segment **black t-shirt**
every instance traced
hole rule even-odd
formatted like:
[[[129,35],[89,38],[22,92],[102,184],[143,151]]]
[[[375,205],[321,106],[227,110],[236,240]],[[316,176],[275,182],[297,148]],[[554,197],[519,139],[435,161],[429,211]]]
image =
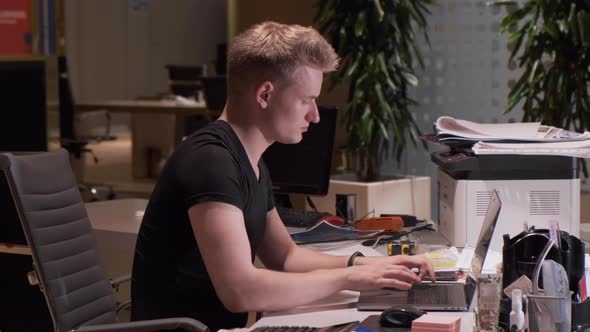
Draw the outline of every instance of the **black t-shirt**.
[[[242,209],[253,260],[260,240],[264,235],[267,212],[274,208],[270,177],[262,159],[259,163],[260,176],[257,180],[244,148],[234,131],[226,122],[219,120],[195,132],[179,145],[166,163],[146,209],[137,240],[133,268],[131,288],[132,306],[132,320],[139,320],[172,317],[192,317],[201,321],[213,331],[222,328],[244,327],[247,319],[247,313],[234,314],[227,311],[217,296],[197,246],[188,215],[189,208],[199,203],[211,201],[224,202]]]

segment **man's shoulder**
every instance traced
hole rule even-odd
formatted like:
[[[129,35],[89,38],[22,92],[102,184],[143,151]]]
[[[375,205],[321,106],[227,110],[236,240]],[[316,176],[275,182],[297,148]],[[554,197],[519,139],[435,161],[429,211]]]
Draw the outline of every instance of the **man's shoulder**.
[[[212,137],[219,139],[225,139],[231,136],[232,130],[228,123],[224,121],[220,120],[216,120],[197,130],[190,134],[187,139],[202,139]]]
[[[181,147],[190,151],[206,149],[206,150],[219,151],[233,151],[236,149],[234,140],[233,133],[227,124],[222,121],[216,121],[194,132],[190,135],[181,143]]]
[[[239,153],[230,139],[222,136],[217,131],[204,128],[190,135],[177,147],[167,162],[173,168],[178,172],[187,172],[192,175],[197,169],[202,171],[206,169],[217,172],[235,171],[236,166],[239,164]]]

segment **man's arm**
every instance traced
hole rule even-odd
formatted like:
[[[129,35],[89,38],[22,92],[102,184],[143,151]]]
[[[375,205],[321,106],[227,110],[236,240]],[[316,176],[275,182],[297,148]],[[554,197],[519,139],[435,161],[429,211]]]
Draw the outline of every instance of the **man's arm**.
[[[189,215],[198,246],[217,294],[228,310],[236,312],[282,310],[303,305],[330,295],[345,289],[358,290],[380,289],[384,287],[407,288],[421,280],[405,266],[397,265],[362,265],[346,268],[323,269],[302,273],[281,272],[257,268],[252,264],[250,247],[241,210],[230,204],[215,202],[207,202],[195,205],[189,209]],[[344,259],[339,257],[337,265],[344,266]],[[266,249],[273,250],[265,244]]]
[[[294,272],[307,272],[319,269],[340,268],[346,267],[349,256],[337,256],[324,254],[307,248],[301,247],[296,245],[289,234],[275,208],[267,213],[267,221],[264,239],[259,248],[257,255],[267,268],[283,271]]]

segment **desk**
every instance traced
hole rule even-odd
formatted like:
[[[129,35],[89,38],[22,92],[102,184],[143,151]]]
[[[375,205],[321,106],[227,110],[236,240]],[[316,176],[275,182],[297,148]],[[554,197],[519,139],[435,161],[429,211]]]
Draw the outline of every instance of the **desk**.
[[[343,291],[336,294],[308,305],[286,311],[265,313],[263,317],[250,328],[262,326],[294,325],[320,327],[335,325],[356,320],[361,321],[371,315],[378,315],[382,311],[357,311],[356,306],[360,292],[350,291]],[[329,254],[340,255],[349,255],[356,251],[360,251],[367,256],[380,255],[385,255],[384,251],[384,247],[375,249],[363,246],[357,242],[351,241],[346,242],[318,244],[309,246],[315,249]],[[432,312],[428,314],[439,315],[446,315],[458,317],[462,318],[461,327],[461,332],[474,331],[473,325],[475,321],[474,312]]]
[[[335,295],[301,308],[280,312],[266,313],[263,318],[256,322],[251,328],[266,326],[294,325],[320,327],[335,325],[356,320],[361,321],[371,315],[378,315],[382,312],[366,311],[358,311],[355,307],[359,292],[344,291]],[[461,317],[461,332],[468,332],[477,330],[473,326],[475,321],[473,312],[431,312],[428,314],[437,315],[444,315],[457,317]]]
[[[76,105],[76,112],[94,111],[98,109],[105,109],[111,112],[131,113],[132,157],[132,175],[138,178],[158,175],[148,165],[152,165],[154,161],[149,158],[159,159],[168,157],[178,143],[183,139],[185,127],[185,116],[198,115],[206,116],[209,122],[219,116],[219,112],[208,111],[203,100],[192,104],[179,103],[173,100],[104,100],[102,101],[84,101]],[[150,152],[155,155],[147,157]]]
[[[162,114],[185,115],[208,115],[213,113],[208,111],[203,101],[197,102],[193,104],[184,104],[171,100],[103,100],[101,101],[87,101],[76,104],[76,111],[80,112],[93,111],[100,109],[106,109],[112,112],[119,112],[135,114]]]
[[[112,276],[118,276],[130,273],[132,264],[136,238],[148,200],[142,199],[123,199],[116,200],[86,203],[86,208],[92,225],[97,235],[98,247],[101,252],[107,272]],[[358,311],[355,306],[359,293],[352,291],[344,291],[306,306],[286,311],[268,313],[260,320],[254,324],[253,328],[265,325],[289,325],[324,326],[333,325],[352,320],[362,320],[370,315],[378,314],[381,312]],[[356,251],[361,251],[367,255],[383,255],[383,251],[363,246],[355,242],[326,243],[311,245],[316,249],[333,254],[348,255]],[[462,318],[461,331],[473,331],[474,316],[473,312],[434,312],[430,314],[454,315]],[[122,285],[119,295],[119,300],[125,300],[129,293],[128,289],[129,285]]]

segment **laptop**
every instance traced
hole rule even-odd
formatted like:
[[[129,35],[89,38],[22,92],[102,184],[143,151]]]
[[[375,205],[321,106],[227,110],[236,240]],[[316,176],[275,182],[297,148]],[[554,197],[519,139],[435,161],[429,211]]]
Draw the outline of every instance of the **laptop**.
[[[429,311],[468,311],[476,289],[476,281],[471,277],[481,273],[485,259],[497,222],[501,207],[501,202],[497,192],[494,189],[475,248],[470,271],[472,276],[467,276],[465,283],[422,283],[413,287],[409,290],[384,289],[375,291],[361,291],[357,305],[357,310],[384,310],[397,305],[411,305],[419,309]]]

